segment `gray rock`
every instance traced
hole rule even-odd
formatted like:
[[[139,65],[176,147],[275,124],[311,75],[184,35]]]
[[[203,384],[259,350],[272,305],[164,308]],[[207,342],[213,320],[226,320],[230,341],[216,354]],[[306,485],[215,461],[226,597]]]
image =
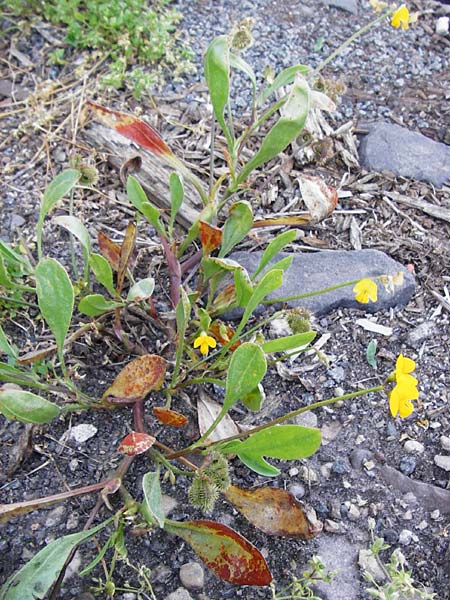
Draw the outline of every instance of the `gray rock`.
[[[422,454],[424,451],[424,445],[421,443],[415,440],[409,440],[405,442],[404,447],[405,451],[412,454],[416,453],[417,454]]]
[[[324,524],[324,529],[326,532],[333,533],[338,533],[340,530],[340,524],[330,519],[325,519]]]
[[[408,493],[413,495],[429,510],[439,509],[442,514],[450,514],[450,490],[443,489],[435,486],[411,479],[390,466],[386,465],[378,470],[381,477],[387,485],[405,494],[404,499]]]
[[[358,470],[361,469],[365,462],[370,460],[373,458],[373,454],[370,450],[363,448],[356,448],[350,453],[349,458],[351,464],[353,468]]]
[[[360,518],[361,514],[361,512],[357,506],[355,504],[351,503],[349,507],[349,508],[347,516],[350,521],[356,521]]]
[[[356,279],[368,278],[384,274],[394,274],[400,271],[404,271],[404,283],[396,289],[394,294],[389,294],[380,283],[378,287],[378,299],[376,303],[361,304],[355,300],[351,285],[322,295],[286,302],[289,307],[302,306],[320,316],[340,307],[356,308],[368,312],[373,312],[407,304],[414,293],[415,281],[413,276],[405,267],[382,252],[375,250],[360,250],[358,251],[323,251],[311,253],[278,254],[277,260],[287,256],[293,256],[292,264],[284,276],[284,283],[280,288],[267,297],[272,300],[316,291],[332,285]],[[241,251],[232,254],[230,258],[238,262],[251,273],[255,271],[259,263],[262,253]],[[242,308],[227,312],[226,318],[233,319],[238,318],[242,313]]]
[[[189,562],[181,566],[179,575],[181,582],[186,589],[192,590],[196,590],[200,589],[204,587],[204,573],[203,569],[199,563],[195,562]]]
[[[331,466],[331,472],[334,474],[339,475],[343,475],[349,472],[350,471],[349,467],[345,461],[339,458],[335,460]]]
[[[97,429],[94,425],[90,424],[79,424],[71,428],[69,435],[69,439],[73,440],[77,444],[82,444],[97,434]]]
[[[25,223],[26,222],[24,218],[20,215],[18,214],[14,214],[11,216],[11,220],[10,225],[11,229],[18,228],[22,227]]]
[[[307,411],[296,416],[294,420],[296,424],[301,426],[313,428],[317,428],[318,421],[317,416],[313,411]]]
[[[360,600],[362,596],[362,591],[356,562],[358,554],[359,546],[348,541],[345,536],[321,535],[316,538],[317,544],[317,551],[314,553],[318,554],[326,565],[328,569],[338,571],[337,575],[333,578],[330,584],[319,582],[315,585],[319,596],[324,600]]]
[[[192,597],[186,589],[180,587],[178,589],[166,596],[164,600],[193,600]]]
[[[304,497],[306,492],[305,488],[302,484],[298,483],[295,483],[288,486],[288,491],[298,500]]]
[[[51,510],[48,514],[45,523],[45,528],[50,528],[55,526],[59,524],[62,520],[64,516],[65,512],[65,506],[58,506]]]
[[[357,0],[322,0],[322,3],[330,7],[337,8],[346,12],[348,12],[354,15],[358,15],[358,5]]]
[[[416,467],[416,460],[411,456],[407,456],[401,459],[399,467],[401,472],[406,475],[409,475],[413,473]]]
[[[404,529],[400,532],[398,542],[399,540],[399,544],[406,546],[410,544],[412,540],[413,535],[411,531],[406,529]]]
[[[443,186],[450,178],[450,147],[445,144],[434,141],[418,132],[414,132],[395,124],[379,122],[368,126],[370,132],[362,138],[359,148],[359,155],[362,166],[373,171],[390,171],[400,176],[428,182],[439,188]]]
[[[334,367],[328,371],[329,375],[338,383],[339,383],[343,382],[346,378],[346,376],[344,368],[340,366],[336,366]]]
[[[421,345],[425,340],[435,336],[440,333],[436,323],[432,321],[425,321],[425,322],[416,327],[409,332],[407,336],[407,341],[409,345],[413,347],[417,347]]]
[[[450,471],[450,455],[435,455],[434,460],[435,464],[440,468],[446,471]]]
[[[369,549],[360,549],[358,557],[358,563],[362,571],[366,571],[371,574],[374,578],[377,583],[382,583],[386,580],[386,576],[384,572],[381,568],[376,558]]]
[[[442,435],[440,438],[440,443],[442,448],[446,451],[450,451],[450,437]]]

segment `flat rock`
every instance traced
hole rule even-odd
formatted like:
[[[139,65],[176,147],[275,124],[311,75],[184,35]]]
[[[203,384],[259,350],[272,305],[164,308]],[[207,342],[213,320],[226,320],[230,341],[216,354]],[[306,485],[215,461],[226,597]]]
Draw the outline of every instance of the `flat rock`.
[[[450,471],[450,455],[437,455],[434,457],[434,461],[437,466],[446,471]]]
[[[358,4],[357,0],[322,0],[322,3],[330,7],[337,8],[346,12],[348,12],[354,15],[358,15]]]
[[[403,494],[412,493],[429,511],[439,509],[442,514],[450,514],[450,491],[433,485],[411,479],[400,472],[396,469],[385,464],[379,471],[381,477],[385,482],[389,486],[398,490]]]
[[[383,274],[392,275],[400,271],[404,271],[404,283],[396,288],[394,294],[388,293],[380,282],[378,285],[378,298],[376,303],[361,304],[356,301],[351,286],[340,288],[331,292],[308,298],[286,302],[289,307],[304,307],[320,316],[340,307],[353,308],[372,313],[393,307],[406,305],[412,297],[415,287],[415,277],[399,263],[380,251],[367,249],[355,251],[323,251],[312,253],[294,253],[291,266],[285,274],[283,286],[268,296],[269,299],[276,300],[284,297],[308,293],[351,280],[374,277]],[[238,262],[251,273],[255,271],[263,253],[239,251],[229,257]],[[227,313],[225,318],[233,319],[242,314],[242,310],[236,309]],[[277,260],[293,254],[281,253],[275,258]]]
[[[381,122],[368,125],[369,133],[362,137],[359,149],[359,154],[361,165],[373,171],[390,171],[399,176],[428,182],[439,188],[443,186],[450,178],[450,146],[443,143],[436,142],[420,133],[414,132],[395,124]]]
[[[316,582],[315,587],[319,593],[320,598],[324,600],[360,600],[362,593],[356,561],[358,557],[359,546],[350,542],[344,536],[326,535],[317,536],[317,553],[325,564],[328,570],[337,570],[338,572],[329,585],[323,582]]]

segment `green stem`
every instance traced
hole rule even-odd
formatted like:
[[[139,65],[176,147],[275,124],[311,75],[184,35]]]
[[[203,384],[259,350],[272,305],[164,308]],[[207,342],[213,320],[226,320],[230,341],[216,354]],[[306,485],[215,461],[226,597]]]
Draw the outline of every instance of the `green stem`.
[[[356,285],[362,278],[357,279],[353,280],[342,283],[337,284],[328,287],[321,290],[310,292],[302,294],[289,296],[267,300],[262,300],[260,304],[270,304],[288,302],[307,298],[328,293],[337,289],[343,288],[352,285]],[[377,279],[375,276],[373,279]]]

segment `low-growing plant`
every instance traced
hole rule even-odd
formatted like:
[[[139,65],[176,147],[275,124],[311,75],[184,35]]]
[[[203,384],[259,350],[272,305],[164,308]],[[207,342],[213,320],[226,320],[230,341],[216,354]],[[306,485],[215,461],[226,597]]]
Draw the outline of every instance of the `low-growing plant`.
[[[321,529],[309,521],[297,500],[289,492],[269,486],[243,490],[231,483],[230,456],[234,456],[256,474],[275,478],[281,471],[269,459],[288,460],[308,458],[321,447],[321,430],[288,423],[300,413],[376,392],[389,393],[391,414],[410,415],[418,395],[414,360],[399,355],[393,372],[380,384],[308,405],[236,434],[224,434],[223,426],[237,402],[257,413],[264,400],[263,380],[269,366],[293,353],[306,352],[315,337],[307,311],[286,308],[264,317],[254,317],[259,305],[272,303],[268,296],[280,287],[293,257],[277,255],[295,240],[296,232],[288,230],[274,237],[263,253],[255,272],[248,272],[231,253],[255,226],[252,205],[242,198],[252,173],[282,152],[303,131],[312,110],[333,110],[333,102],[315,87],[319,70],[297,65],[284,70],[257,90],[256,75],[240,54],[252,39],[247,21],[229,36],[221,35],[212,41],[205,55],[205,73],[216,121],[224,134],[227,171],[214,180],[214,147],[212,143],[209,188],[176,156],[156,131],[134,116],[109,109],[90,101],[89,106],[98,119],[159,157],[174,169],[169,180],[171,208],[167,216],[151,203],[136,177],[127,177],[126,194],[138,217],[129,223],[120,246],[99,230],[99,252],[94,252],[89,232],[73,211],[52,220],[71,234],[73,242],[81,248],[82,269],[73,261],[74,282],[63,264],[45,254],[44,224],[57,204],[76,189],[83,177],[94,175],[79,164],[57,175],[43,195],[36,231],[37,263],[34,267],[26,256],[2,242],[0,246],[1,283],[11,298],[17,291],[36,300],[40,315],[55,338],[55,345],[22,356],[0,329],[0,348],[9,361],[0,363],[0,411],[5,417],[27,423],[48,423],[61,415],[80,410],[131,410],[134,426],[116,450],[125,456],[113,475],[100,482],[39,499],[0,506],[0,521],[83,494],[99,493],[99,499],[83,531],[54,540],[8,580],[0,593],[1,600],[43,598],[48,592],[78,546],[106,528],[109,533],[98,555],[82,573],[88,573],[110,550],[114,554],[105,580],[97,583],[109,597],[115,594],[114,563],[127,555],[125,534],[131,529],[142,534],[157,527],[183,538],[219,578],[240,585],[269,585],[273,578],[264,557],[251,543],[229,527],[208,519],[181,522],[169,519],[163,511],[161,484],[167,477],[173,485],[182,476],[190,481],[188,501],[208,514],[221,494],[255,526],[270,535],[309,539]],[[100,331],[103,323],[111,322],[114,335],[132,357],[99,399],[91,397],[77,387],[73,371],[65,363],[71,344],[91,330]],[[149,394],[157,403],[151,407],[154,419],[169,428],[186,426],[188,419],[180,409],[180,395],[187,388],[193,397],[211,383],[224,389],[222,405],[208,404],[209,416],[203,417],[198,439],[179,450],[166,446],[163,427],[157,437],[147,430],[145,416],[149,408]],[[135,242],[141,218],[151,223],[160,241],[166,264],[167,290],[160,290],[172,305],[165,312],[157,309],[154,278],[150,275],[135,281]],[[256,226],[295,225],[326,217],[335,208],[337,193],[318,178],[302,178],[302,193],[311,210],[305,218],[259,220]],[[231,72],[239,69],[250,79],[252,95],[251,116],[239,136],[230,107]],[[376,302],[379,283],[392,291],[402,280],[402,274],[381,274],[376,277],[337,284],[315,293],[324,293],[350,284],[359,303]],[[126,329],[124,316],[131,310],[159,331],[161,351],[145,349]],[[183,237],[173,227],[183,203],[186,181],[196,189],[204,208]],[[154,466],[142,479],[143,496],[135,498],[126,487],[126,475],[131,463],[142,453]],[[263,334],[265,324],[284,316],[292,332],[268,341]],[[42,379],[28,365],[56,354],[53,377]],[[318,562],[309,575],[292,583],[290,594],[307,592],[310,580],[317,574]],[[255,131],[262,135],[261,145],[247,159],[242,151]],[[230,309],[241,309],[237,325],[233,327],[220,317]],[[102,504],[114,512],[114,516],[92,527]],[[309,297],[311,293],[276,300],[286,302]],[[112,496],[122,498],[118,509],[111,506]],[[50,401],[44,392],[61,400]],[[376,23],[394,11],[390,8]],[[219,227],[223,212],[228,215]],[[272,101],[276,91],[282,96]],[[194,464],[192,456],[202,459]]]
[[[155,84],[161,82],[164,69],[170,69],[173,78],[193,69],[192,63],[193,53],[185,43],[181,43],[176,29],[181,17],[178,12],[168,7],[170,0],[117,0],[110,2],[103,0],[6,0],[4,10],[21,17],[40,15],[55,25],[66,27],[66,42],[76,48],[83,50],[94,50],[101,53],[102,61],[108,58],[108,72],[103,78],[104,85],[120,89],[125,85],[131,88],[136,98],[140,98],[143,92],[149,92]],[[59,48],[52,53],[50,61],[54,64],[65,64],[64,48]]]

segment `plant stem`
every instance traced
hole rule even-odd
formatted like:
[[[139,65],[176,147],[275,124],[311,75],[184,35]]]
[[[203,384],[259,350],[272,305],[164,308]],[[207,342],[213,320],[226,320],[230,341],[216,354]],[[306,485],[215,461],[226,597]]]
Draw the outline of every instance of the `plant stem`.
[[[135,432],[145,433],[144,412],[144,404],[143,399],[134,403],[133,406],[134,428]]]
[[[330,286],[321,290],[306,293],[302,294],[283,297],[274,299],[267,300],[262,300],[260,304],[268,304],[288,302],[307,298],[328,293],[337,289],[343,288],[358,283],[362,278],[357,279],[348,281]]]

